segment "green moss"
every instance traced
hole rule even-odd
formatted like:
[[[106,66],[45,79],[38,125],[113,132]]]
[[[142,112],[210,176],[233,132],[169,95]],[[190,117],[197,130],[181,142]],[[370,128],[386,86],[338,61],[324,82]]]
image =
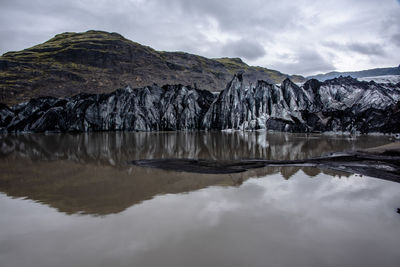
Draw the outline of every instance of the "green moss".
[[[148,46],[144,46],[126,39],[118,34],[99,31],[90,31],[83,33],[76,33],[70,32],[59,34],[46,42],[21,51],[5,53],[0,59],[8,68],[0,72],[0,87],[10,91],[27,92],[23,98],[33,96],[37,93],[43,94],[47,91],[55,95],[58,87],[62,95],[67,89],[72,91],[90,89],[87,84],[96,79],[94,86],[105,91],[110,90],[122,83],[135,81],[139,75],[142,79],[135,85],[140,86],[160,80],[170,83],[175,79],[179,82],[190,82],[194,81],[205,89],[215,90],[220,84],[219,78],[226,82],[239,71],[247,71],[250,75],[265,76],[277,83],[285,79],[288,75],[261,67],[252,67],[248,65],[239,58],[225,58],[211,59],[183,52],[173,52],[157,51]],[[76,60],[71,55],[85,55],[85,54],[118,59],[122,68],[106,68],[109,66],[92,66],[93,62],[86,62],[80,59]],[[138,56],[137,60],[132,61],[130,54]],[[295,76],[292,80],[296,82],[303,77]],[[174,77],[167,81],[166,77]],[[13,101],[11,97],[5,101]],[[174,71],[173,65],[177,65]],[[129,71],[135,69],[134,73]],[[82,83],[83,79],[87,83]],[[101,85],[96,84],[101,81]]]
[[[84,50],[89,48],[78,46],[83,43],[87,46],[93,46],[89,49],[108,53],[111,52],[107,48],[107,41],[122,41],[132,45],[139,46],[141,45],[128,40],[117,34],[110,34],[105,32],[95,31],[89,31],[86,33],[65,33],[57,35],[46,42],[18,52],[9,52],[4,54],[3,57],[14,61],[39,61],[45,59],[49,59],[57,53],[64,52],[70,49],[79,49]],[[155,50],[145,46],[141,47],[150,52],[154,52]]]
[[[223,57],[225,58],[220,58],[214,59],[217,61],[222,64],[231,68],[243,69],[247,69],[250,67],[239,58],[231,58]]]

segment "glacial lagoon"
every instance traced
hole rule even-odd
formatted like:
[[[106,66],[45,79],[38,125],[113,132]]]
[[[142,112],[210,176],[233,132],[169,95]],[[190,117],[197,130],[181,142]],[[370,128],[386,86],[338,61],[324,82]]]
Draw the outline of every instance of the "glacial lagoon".
[[[142,159],[184,158],[222,160],[257,159],[301,159],[319,156],[333,152],[366,148],[390,143],[389,136],[358,136],[280,133],[276,132],[169,132],[147,133],[121,132],[74,134],[42,134],[0,135],[0,266],[230,266],[398,266],[400,259],[400,214],[396,212],[400,205],[400,183],[360,175],[310,167],[267,167],[235,174],[203,174],[161,170],[130,165],[129,161]]]

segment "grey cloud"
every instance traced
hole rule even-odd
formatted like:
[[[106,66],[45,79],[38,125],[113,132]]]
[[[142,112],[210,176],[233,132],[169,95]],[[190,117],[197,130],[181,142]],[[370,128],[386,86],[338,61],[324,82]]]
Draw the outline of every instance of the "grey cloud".
[[[397,50],[400,46],[400,6],[396,9],[398,10],[393,10],[381,21],[379,29],[381,33],[384,40],[386,46],[391,46],[395,49]],[[393,51],[389,51],[388,55],[395,58],[394,53],[399,55],[398,51]],[[399,59],[398,62],[400,61]]]
[[[380,56],[385,54],[385,52],[382,46],[376,43],[364,43],[366,44],[358,43],[351,43],[347,45],[348,49],[352,51],[357,52],[361,54],[368,55],[378,55]]]
[[[237,41],[226,44],[223,48],[223,52],[221,53],[226,53],[227,56],[236,57],[242,57],[250,60],[254,60],[264,56],[266,54],[265,50],[263,46],[257,42],[254,41],[241,39]]]
[[[343,44],[335,42],[325,42],[324,45],[331,48],[339,49],[357,53],[365,55],[374,56],[382,56],[386,54],[382,44],[366,42],[368,43],[355,42],[352,42]]]
[[[391,36],[391,40],[392,40],[394,44],[400,47],[400,33],[396,34],[395,34]]]
[[[49,39],[57,33],[68,31],[80,32],[94,29],[120,33],[127,38],[159,50],[174,51],[178,50],[210,57],[237,56],[246,58],[248,63],[271,67],[270,57],[286,53],[296,56],[297,64],[286,64],[284,56],[280,63],[272,64],[281,71],[302,74],[306,70],[321,68],[318,72],[334,68],[331,60],[337,57],[342,57],[340,61],[345,62],[343,51],[352,52],[373,57],[365,57],[363,64],[390,65],[400,61],[400,56],[394,49],[400,45],[398,21],[400,16],[400,6],[393,1],[382,4],[380,0],[354,0],[350,2],[343,0],[321,2],[308,0],[291,1],[287,0],[278,1],[255,0],[223,0],[219,1],[209,0],[166,0],[79,0],[59,1],[37,0],[0,0],[0,54],[12,50],[20,50]],[[336,56],[329,59],[325,53],[323,58],[316,52],[310,57],[310,46],[320,51],[324,51],[324,40],[334,40],[343,46],[330,46],[330,52]],[[386,43],[384,47],[370,40],[379,40]],[[376,21],[385,22],[384,28]],[[365,36],[366,27],[368,31],[368,40]],[[240,40],[230,44],[228,40]],[[340,20],[336,20],[336,14],[340,15]]]
[[[333,64],[322,56],[316,51],[308,49],[306,50],[302,50],[298,51],[295,55],[295,59],[296,63],[289,63],[285,62],[279,63],[272,65],[272,67],[279,70],[283,70],[290,74],[302,73],[305,75],[310,75],[319,72],[328,72],[336,69]]]
[[[181,9],[183,14],[188,14],[189,16],[202,18],[209,17],[215,19],[218,23],[219,28],[223,31],[239,34],[243,37],[254,37],[260,35],[264,35],[270,40],[274,40],[276,34],[285,30],[289,30],[293,32],[304,29],[304,25],[302,22],[304,18],[300,7],[301,3],[298,4],[291,1],[272,1],[248,0],[244,2],[241,0],[222,0],[218,1],[212,0],[195,1],[181,0],[170,0]],[[152,0],[154,1],[165,2],[162,0]]]

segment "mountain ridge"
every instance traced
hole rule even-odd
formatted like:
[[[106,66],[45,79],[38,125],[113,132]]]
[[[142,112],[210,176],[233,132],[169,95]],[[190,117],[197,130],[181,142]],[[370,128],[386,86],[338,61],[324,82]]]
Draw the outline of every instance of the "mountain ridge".
[[[396,67],[378,68],[376,68],[358,71],[340,72],[335,71],[326,73],[324,74],[319,74],[306,77],[306,79],[316,79],[320,81],[323,81],[340,77],[341,76],[346,77],[344,76],[349,76],[355,78],[373,77],[377,76],[396,75],[400,75],[400,65]]]
[[[68,32],[57,35],[45,42],[23,50],[4,53],[0,58],[0,101],[10,105],[26,101],[32,98],[42,96],[65,97],[81,93],[108,93],[120,87],[141,87],[155,84],[182,84],[212,91],[218,91],[222,90],[234,74],[241,71],[245,71],[244,78],[248,85],[253,81],[260,79],[267,80],[273,83],[279,83],[289,77],[293,80],[299,82],[304,81],[304,77],[297,75],[289,75],[270,69],[248,65],[239,58],[224,58],[212,59],[183,52],[174,52],[158,51],[148,46],[145,46],[127,39],[117,33],[112,33],[91,30],[83,33]]]

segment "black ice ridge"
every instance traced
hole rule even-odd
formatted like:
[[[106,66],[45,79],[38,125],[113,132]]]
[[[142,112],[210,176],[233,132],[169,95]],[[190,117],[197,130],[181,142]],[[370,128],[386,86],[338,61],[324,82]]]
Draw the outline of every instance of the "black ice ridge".
[[[40,97],[12,107],[0,103],[0,132],[43,132],[47,131],[60,132],[112,131],[117,130],[140,131],[182,130],[253,130],[262,129],[295,132],[352,132],[369,133],[373,132],[394,133],[400,132],[400,84],[378,84],[374,82],[362,82],[350,77],[341,77],[322,82],[312,79],[300,87],[287,79],[279,86],[262,81],[258,81],[255,86],[250,88],[243,85],[242,75],[237,74],[222,92],[217,95],[205,90],[201,90],[181,85],[167,85],[160,87],[156,85],[134,89],[128,88],[120,89],[108,94],[81,94],[66,98]]]

